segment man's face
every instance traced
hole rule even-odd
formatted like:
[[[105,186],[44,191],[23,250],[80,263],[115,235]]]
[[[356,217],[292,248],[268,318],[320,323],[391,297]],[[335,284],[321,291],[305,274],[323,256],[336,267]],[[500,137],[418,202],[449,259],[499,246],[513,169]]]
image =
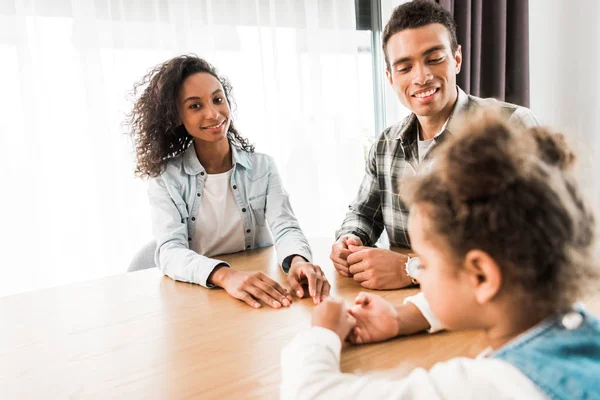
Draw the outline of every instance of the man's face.
[[[460,45],[453,55],[451,48],[450,37],[447,28],[438,22],[414,29],[408,29],[398,32],[391,36],[387,44],[386,53],[391,70],[386,70],[386,76],[397,94],[402,104],[418,116],[433,116],[448,107],[453,105],[457,95],[456,88],[456,75],[460,70],[462,59]]]

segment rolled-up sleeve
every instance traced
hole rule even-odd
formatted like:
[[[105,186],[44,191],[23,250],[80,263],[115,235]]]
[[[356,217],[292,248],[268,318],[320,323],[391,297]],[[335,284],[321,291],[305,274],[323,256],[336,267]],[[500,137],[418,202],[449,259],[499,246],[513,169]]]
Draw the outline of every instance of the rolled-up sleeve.
[[[198,284],[208,288],[215,287],[207,282],[209,276],[218,265],[229,265],[223,261],[202,256],[189,248],[187,220],[189,216],[185,203],[177,191],[173,188],[169,191],[163,178],[159,176],[150,180],[148,190],[148,194],[150,203],[153,233],[157,244],[155,259],[156,264],[163,273],[175,280]]]

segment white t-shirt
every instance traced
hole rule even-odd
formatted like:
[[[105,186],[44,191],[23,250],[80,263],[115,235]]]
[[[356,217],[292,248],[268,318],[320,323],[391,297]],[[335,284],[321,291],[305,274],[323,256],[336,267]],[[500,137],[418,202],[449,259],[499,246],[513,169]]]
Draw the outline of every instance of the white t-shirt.
[[[424,140],[421,139],[420,128],[418,121],[417,122],[417,134],[418,144],[417,151],[419,164],[429,151],[434,140],[436,138],[445,130],[448,124],[450,117],[449,117],[438,132],[432,139]]]
[[[207,174],[200,204],[196,217],[195,231],[192,236],[191,248],[199,254],[209,257],[216,255],[233,253],[245,250],[245,242],[242,217],[235,201],[230,184],[233,168],[227,172],[218,174]]]

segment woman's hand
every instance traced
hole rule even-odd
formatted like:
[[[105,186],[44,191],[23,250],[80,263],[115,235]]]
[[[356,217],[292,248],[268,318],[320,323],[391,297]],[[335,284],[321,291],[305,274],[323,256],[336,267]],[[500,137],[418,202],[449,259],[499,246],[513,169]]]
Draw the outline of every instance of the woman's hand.
[[[274,308],[286,307],[291,304],[292,298],[288,291],[276,282],[261,272],[248,272],[236,271],[226,267],[218,267],[209,278],[210,282],[225,289],[229,295],[245,302],[252,307],[257,308],[261,307],[260,301]]]
[[[312,264],[308,262],[303,258],[299,256],[295,256],[292,260],[290,269],[288,273],[288,283],[299,298],[303,298],[306,293],[306,287],[308,287],[308,292],[313,299],[314,304],[318,304],[328,296],[330,291],[330,285],[320,267]]]
[[[319,305],[314,311],[312,319],[312,326],[319,326],[330,330],[337,334],[342,342],[346,339],[352,330],[356,323],[356,321],[346,308],[342,300],[338,299],[328,298]]]

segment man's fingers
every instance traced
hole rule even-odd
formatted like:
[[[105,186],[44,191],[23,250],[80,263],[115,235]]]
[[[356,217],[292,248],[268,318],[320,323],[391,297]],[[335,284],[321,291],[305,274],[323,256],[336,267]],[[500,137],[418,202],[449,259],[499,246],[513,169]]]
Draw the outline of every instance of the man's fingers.
[[[347,257],[352,254],[348,249],[343,249],[341,250],[332,252],[330,256],[330,259],[334,262],[336,262],[347,266]]]
[[[371,279],[372,280],[367,280],[363,281],[360,283],[362,287],[369,289],[376,289],[376,285],[374,281]]]
[[[367,254],[367,253],[363,250],[368,248],[360,248],[362,250],[358,250],[349,255],[348,256],[346,260],[350,267],[353,265],[361,262]],[[357,246],[356,249],[359,249]]]
[[[350,245],[355,246],[363,246],[363,244],[360,238],[356,237],[351,237],[346,240],[346,243],[349,247]]]
[[[349,269],[348,267],[337,263],[333,263],[334,267],[338,273],[342,275],[343,276],[348,277],[350,276]]]
[[[333,266],[337,272],[341,275],[346,277],[346,278],[350,276],[350,270],[347,268],[340,266],[342,265],[337,264],[333,264]]]
[[[359,251],[366,250],[366,249],[370,249],[370,247],[360,245],[360,246],[349,245],[348,248],[349,251],[353,254]]]
[[[361,272],[353,275],[353,279],[357,282],[362,282],[366,281],[371,278],[371,274],[368,272]]]
[[[360,261],[360,262],[355,263],[350,265],[349,269],[349,273],[350,275],[354,275],[358,273],[365,272],[368,268],[368,264],[365,262]]]

